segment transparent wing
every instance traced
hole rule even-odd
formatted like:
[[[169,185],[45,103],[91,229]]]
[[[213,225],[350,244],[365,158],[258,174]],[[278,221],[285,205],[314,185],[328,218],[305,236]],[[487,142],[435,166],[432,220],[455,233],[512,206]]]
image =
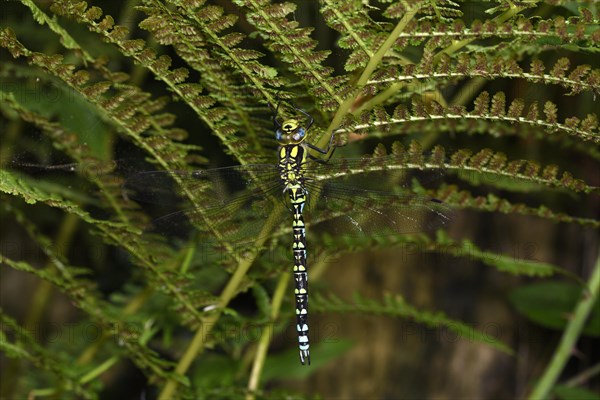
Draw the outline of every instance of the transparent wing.
[[[320,225],[319,229],[328,231],[337,235],[345,234],[354,235],[382,235],[395,233],[410,234],[421,232],[429,232],[449,222],[452,211],[445,204],[434,198],[414,194],[377,191],[345,187],[332,184],[326,184],[321,191],[318,201],[311,202],[307,217],[308,223],[312,225]]]
[[[253,165],[235,166],[205,170],[175,171],[146,171],[137,173],[129,177],[124,184],[124,194],[133,199],[145,203],[171,205],[181,204],[182,200],[194,203],[197,199],[196,207],[207,209],[225,204],[240,196],[253,197],[270,194],[273,190],[268,184],[279,182],[278,170],[275,164],[254,164]]]
[[[289,207],[279,176],[278,166],[274,164],[256,164],[203,170],[179,171],[149,171],[136,173],[128,178],[123,187],[123,194],[141,203],[161,205],[147,209],[157,217],[153,222],[153,230],[165,236],[186,236],[195,230],[206,234],[201,236],[210,240],[219,236],[231,243],[242,243],[255,240],[263,229],[264,222],[275,207],[284,204]],[[406,233],[429,231],[447,222],[450,216],[450,209],[435,199],[413,193],[409,184],[416,178],[423,185],[438,181],[444,175],[440,170],[421,171],[404,167],[402,163],[389,157],[358,159],[334,159],[324,164],[309,162],[307,166],[306,185],[309,194],[305,217],[309,227],[339,235],[377,235],[391,232]],[[281,217],[282,225],[275,227],[272,232],[262,232],[266,235],[291,235],[290,216],[288,212]],[[78,163],[35,167],[44,171],[72,171],[81,167]],[[96,166],[85,169],[97,174],[101,169]]]
[[[169,206],[167,213],[163,207],[157,212],[160,216],[153,220],[149,230],[166,236],[188,236],[193,230],[199,231],[207,243],[222,240],[231,243],[240,243],[250,241],[258,235],[269,213],[277,202],[282,202],[283,196],[277,166],[272,164],[257,164],[255,165],[236,166],[206,170],[182,171],[150,171],[138,173],[128,178],[124,186],[125,195],[139,202]]]
[[[421,170],[417,168],[407,168],[400,166],[387,157],[363,159],[343,159],[310,166],[306,184],[311,199],[306,219],[313,225],[324,225],[319,227],[334,234],[367,235],[383,235],[391,233],[414,233],[433,230],[449,222],[452,213],[450,208],[438,199],[413,193],[412,187],[416,184],[423,187],[438,185],[444,176],[444,171],[440,169]]]
[[[444,176],[441,170],[429,171],[398,168],[388,157],[377,159],[343,159],[323,164],[315,162],[308,162],[305,185],[309,194],[305,217],[309,228],[336,234],[367,235],[429,231],[448,222],[450,218],[450,209],[437,199],[416,194],[411,189],[411,183],[416,179],[421,185],[439,181]],[[154,223],[160,233],[177,234],[181,230],[188,230],[193,227],[203,233],[207,241],[223,239],[231,243],[251,242],[261,235],[291,235],[291,217],[287,211],[282,217],[282,225],[274,227],[273,231],[263,231],[264,223],[275,207],[283,203],[289,208],[276,164],[258,164],[193,171],[154,171],[139,173],[128,179],[125,185],[126,193],[136,200],[161,204],[177,204],[175,200],[190,197],[179,208],[156,219]]]

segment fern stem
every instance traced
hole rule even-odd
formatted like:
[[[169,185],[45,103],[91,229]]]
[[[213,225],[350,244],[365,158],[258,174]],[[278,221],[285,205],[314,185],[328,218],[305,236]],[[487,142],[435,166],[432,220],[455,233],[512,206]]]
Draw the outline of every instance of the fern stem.
[[[367,83],[378,64],[380,63],[384,56],[394,43],[400,34],[414,17],[420,8],[419,6],[416,6],[407,11],[407,12],[400,20],[390,35],[373,56],[372,56],[355,85],[355,88],[359,90]],[[355,100],[355,97],[349,96],[340,106],[323,136],[317,145],[322,146],[329,138],[333,132],[333,130],[339,126],[343,118],[351,107]]]
[[[237,291],[258,253],[258,249],[251,257],[244,257],[241,261],[222,292],[216,309],[213,313],[204,318],[201,325],[196,332],[194,337],[179,362],[175,370],[175,374],[185,375],[194,360],[202,351],[207,337],[219,319],[223,310],[235,295]],[[264,244],[266,240],[279,218],[282,211],[282,206],[275,206],[273,211],[267,220],[255,243],[255,248],[260,249]],[[160,400],[169,400],[173,398],[179,382],[174,379],[169,379],[165,385],[158,398]]]
[[[567,362],[584,326],[585,322],[591,311],[593,306],[597,300],[600,289],[600,255],[596,261],[595,267],[589,280],[587,288],[583,292],[579,304],[576,306],[575,311],[566,328],[550,363],[547,367],[542,377],[537,383],[528,398],[531,400],[544,399],[549,398],[550,393],[563,369]]]
[[[475,40],[477,39],[474,36],[473,38],[465,39],[455,42],[438,53],[434,58],[434,64],[438,62],[442,55],[443,54],[451,55]],[[501,23],[506,21],[516,15],[526,7],[521,7],[511,4],[509,10],[500,15],[499,15],[491,20],[492,22]]]
[[[112,367],[120,358],[116,356],[113,356],[83,376],[79,381],[80,383],[84,384],[96,378]]]
[[[332,3],[330,0],[326,0],[325,3],[327,3],[329,7],[329,10],[331,10],[345,28],[347,32],[356,42],[359,46],[369,57],[373,57],[373,53],[369,47],[362,39],[353,28],[349,22],[339,10],[337,5]]]
[[[564,383],[566,387],[567,386],[573,387],[581,385],[585,383],[591,379],[595,376],[600,374],[600,363],[598,363],[593,366],[585,370],[581,373],[575,376]]]
[[[35,329],[36,325],[45,309],[48,304],[49,298],[52,292],[52,285],[47,281],[42,281],[38,287],[33,297],[29,312],[26,318],[25,325],[26,329]],[[55,248],[54,250],[55,254],[64,256],[68,248],[74,233],[80,220],[75,214],[66,214],[60,227],[54,244]],[[54,268],[54,261],[50,259],[45,268]]]
[[[380,126],[413,122],[438,120],[481,119],[492,121],[511,123],[515,123],[540,127],[546,130],[545,135],[549,136],[556,135],[555,131],[561,131],[566,133],[571,136],[575,136],[584,141],[597,142],[599,136],[596,132],[583,130],[576,127],[572,127],[564,123],[552,122],[548,122],[542,119],[529,119],[525,116],[521,116],[517,117],[508,115],[498,115],[489,113],[483,114],[452,114],[449,112],[443,112],[439,114],[432,113],[426,116],[412,115],[406,118],[390,118],[386,121],[374,121],[367,124],[361,124],[353,126],[352,131],[356,131]],[[337,133],[347,132],[347,129],[338,129]]]
[[[450,104],[457,105],[461,105],[465,106],[472,100],[474,96],[478,94],[483,87],[488,81],[482,77],[476,77],[472,78],[462,86],[458,92],[450,102]]]
[[[315,257],[317,261],[311,265],[311,279],[314,281],[319,280],[320,278],[325,272],[328,266],[334,266],[334,263],[338,261],[342,254],[338,252],[332,253],[323,251]]]
[[[383,91],[378,93],[376,96],[363,103],[361,106],[354,110],[353,115],[360,115],[363,111],[372,109],[375,105],[383,104],[386,100],[394,95],[400,91],[404,87],[409,84],[405,82],[396,82]]]
[[[188,270],[196,250],[195,246],[189,246],[189,247],[186,253],[179,272],[184,275]]]
[[[360,88],[366,84],[377,66],[380,63],[387,52],[395,42],[400,34],[414,17],[420,8],[419,6],[415,6],[406,12],[406,13],[401,19],[386,40],[369,61],[358,81],[356,86]]]
[[[273,336],[273,325],[268,323],[262,331],[255,357],[248,385],[249,393],[246,398],[248,400],[254,400],[255,397],[253,393],[258,389],[260,379],[270,342]],[[278,317],[281,306],[287,287],[290,278],[287,271],[280,275],[273,297],[271,307],[270,321],[274,324]]]

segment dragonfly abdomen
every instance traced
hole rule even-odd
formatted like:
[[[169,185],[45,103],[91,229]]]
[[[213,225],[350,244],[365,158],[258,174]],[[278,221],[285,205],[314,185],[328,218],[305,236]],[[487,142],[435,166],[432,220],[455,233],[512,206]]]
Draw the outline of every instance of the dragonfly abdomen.
[[[304,185],[304,179],[308,154],[303,144],[299,143],[281,145],[279,153],[279,168],[281,181],[284,186],[284,191],[288,192],[293,218],[293,249],[294,263],[293,270],[295,285],[295,296],[298,342],[299,340],[300,361],[304,365],[306,361],[310,365],[308,326],[308,289],[306,235],[303,211],[307,198],[307,191]],[[296,121],[288,120],[281,126],[284,130],[288,128],[292,130],[298,129]]]
[[[298,338],[301,363],[304,364],[306,360],[310,366],[308,327],[308,284],[306,256],[307,255],[305,227],[303,215],[303,209],[306,202],[306,195],[304,190],[300,185],[294,186],[289,189],[290,198],[293,214],[293,248],[294,262],[293,271],[295,283],[295,296]]]

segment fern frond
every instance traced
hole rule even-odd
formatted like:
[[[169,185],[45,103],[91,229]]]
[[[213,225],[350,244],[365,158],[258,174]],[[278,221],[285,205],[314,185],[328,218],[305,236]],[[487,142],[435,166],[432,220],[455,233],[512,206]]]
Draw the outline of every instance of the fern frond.
[[[102,21],[96,22],[101,16],[101,10],[96,7],[91,8],[86,12],[82,12],[81,7],[65,0],[53,3],[52,10],[58,14],[67,16],[87,25],[89,29],[101,35],[107,41],[117,46],[126,55],[133,58],[140,64],[152,72],[157,78],[162,80],[177,96],[187,103],[210,128],[225,141],[226,137],[232,133],[223,120],[224,112],[220,107],[214,107],[216,100],[208,96],[199,95],[203,87],[184,82],[188,74],[187,68],[180,68],[170,71],[171,59],[167,56],[157,56],[155,51],[144,46],[144,42],[140,39],[133,40],[125,39],[126,28],[114,24],[112,17],[106,15]],[[162,125],[147,121],[147,116],[142,112],[136,119],[139,124],[144,124],[137,128],[141,131],[151,127],[155,128]],[[185,154],[181,149],[173,148],[171,154]],[[168,169],[168,165],[159,162],[162,167]],[[164,142],[160,145],[174,145]],[[157,24],[162,30],[163,24]],[[163,132],[167,137],[169,132]],[[167,37],[163,39],[164,41],[168,41]],[[181,161],[179,165],[185,164]]]
[[[580,65],[574,68],[570,74],[566,75],[569,61],[565,58],[559,59],[550,73],[544,73],[546,68],[540,60],[533,61],[528,72],[524,71],[513,58],[498,57],[494,59],[481,53],[472,54],[468,53],[460,53],[455,59],[444,54],[436,65],[419,65],[407,64],[402,67],[402,71],[391,77],[392,70],[387,70],[384,75],[368,82],[371,85],[387,85],[397,82],[409,82],[413,85],[415,80],[434,80],[438,85],[440,81],[448,82],[461,79],[478,77],[492,79],[510,78],[515,79],[524,79],[533,83],[541,83],[556,84],[568,90],[568,95],[572,95],[587,91],[600,94],[600,69],[593,69],[588,65]]]
[[[101,299],[100,294],[95,292],[92,284],[82,277],[90,273],[87,270],[68,265],[62,255],[55,252],[52,241],[37,231],[36,226],[32,223],[20,212],[13,209],[13,213],[20,224],[48,257],[53,261],[54,268],[38,269],[23,261],[16,261],[0,254],[0,262],[9,266],[14,269],[35,275],[41,279],[50,283],[71,299],[74,304],[88,315],[97,325],[100,329],[111,330],[120,325],[120,321],[114,318],[115,310],[110,304]],[[165,379],[183,379],[169,372],[170,363],[160,359],[158,355],[138,341],[136,337],[132,337],[131,333],[140,334],[142,329],[115,332],[133,360],[137,363],[140,368],[150,371],[158,377]],[[0,190],[5,190],[7,182],[1,182]]]
[[[451,238],[442,230],[438,230],[435,238],[431,238],[425,234],[407,235],[394,234],[378,235],[368,238],[360,236],[344,235],[324,235],[320,238],[326,246],[327,252],[331,257],[345,253],[362,251],[374,248],[390,248],[405,251],[411,254],[422,253],[430,253],[451,256],[470,261],[477,261],[497,269],[502,272],[517,276],[521,275],[533,277],[549,277],[557,274],[570,275],[566,270],[555,265],[531,259],[519,259],[513,256],[479,248],[476,244],[469,240],[456,241]]]
[[[507,345],[495,339],[490,341],[485,334],[461,322],[451,319],[441,312],[431,312],[420,310],[410,305],[400,295],[385,294],[381,302],[361,296],[360,294],[355,294],[352,303],[346,302],[333,295],[326,297],[318,294],[311,305],[311,306],[319,312],[350,312],[398,317],[405,318],[424,325],[430,328],[435,329],[445,328],[455,333],[460,337],[475,340],[492,346],[501,351],[512,354],[513,350]]]
[[[498,212],[510,215],[515,214],[535,216],[556,222],[573,223],[593,228],[600,228],[600,221],[594,219],[577,217],[560,212],[554,211],[544,205],[537,207],[528,206],[522,203],[512,203],[506,199],[502,198],[490,193],[486,196],[475,196],[467,190],[460,190],[457,186],[451,185],[443,186],[435,190],[427,191],[428,195],[441,199],[450,206],[461,208],[468,208],[482,211],[493,212]],[[497,182],[499,180],[491,178],[489,182]],[[488,182],[488,179],[483,178],[483,182]]]
[[[69,388],[72,392],[85,399],[92,399],[96,398],[95,391],[90,389],[80,382],[80,378],[66,362],[38,343],[36,339],[27,328],[20,325],[0,308],[0,323],[2,326],[0,333],[0,348],[7,357],[13,359],[27,360],[40,369],[54,374],[56,379],[61,381],[64,386]],[[0,255],[0,260],[4,260],[4,256]]]
[[[98,112],[112,125],[151,155],[153,160],[163,168],[169,170],[178,165],[185,165],[184,157],[190,147],[186,145],[180,145],[168,139],[169,133],[179,135],[179,131],[175,129],[165,130],[155,116],[148,116],[146,109],[146,98],[137,87],[127,87],[120,89],[117,96],[123,96],[130,101],[122,108],[115,108],[115,99],[104,99],[101,95],[111,87],[111,82],[103,82],[95,83],[84,86],[86,78],[83,83],[72,74],[73,66],[63,66],[60,60],[37,53],[32,53],[20,43],[9,29],[0,31],[0,45],[9,49],[14,56],[26,56],[35,65],[57,75],[66,83],[98,108]],[[184,184],[174,175],[175,180],[184,190],[184,194],[191,203],[197,206],[199,202],[194,193],[186,189]],[[159,133],[146,138],[140,135],[148,126],[152,126]],[[223,236],[217,231],[213,231],[219,239]],[[213,226],[210,221],[206,221],[209,227]],[[172,118],[167,118],[167,123],[171,122]]]
[[[557,16],[552,19],[534,21],[520,15],[517,19],[509,22],[499,22],[492,20],[474,20],[468,28],[462,20],[454,20],[451,25],[444,23],[433,24],[428,21],[412,22],[410,28],[400,34],[396,45],[401,49],[410,45],[415,46],[421,45],[428,40],[434,40],[438,47],[448,46],[452,41],[475,40],[494,38],[506,39],[515,41],[515,48],[518,44],[522,47],[527,44],[531,44],[527,49],[532,54],[536,54],[542,51],[544,45],[550,45],[568,48],[574,45],[583,50],[593,51],[600,42],[600,20],[583,17],[572,17],[568,20],[561,16]],[[585,34],[591,30],[592,34]]]
[[[89,296],[86,291],[82,291],[78,284],[72,287],[72,282],[64,281],[58,278],[50,272],[36,269],[27,263],[22,261],[18,262],[10,259],[0,254],[0,262],[5,264],[17,270],[33,274],[44,280],[48,281],[60,288],[63,288],[67,294],[75,304],[91,316],[93,321],[102,329],[109,330],[119,326],[121,321],[110,318],[107,313],[100,311],[107,308],[108,304],[96,304],[92,307],[89,307]],[[118,332],[123,336],[119,338],[119,342],[127,351],[128,356],[135,362],[137,366],[146,371],[156,379],[175,379],[182,383],[186,383],[187,379],[175,373],[168,371],[173,367],[172,363],[166,361],[160,358],[157,353],[139,343],[139,333],[143,330],[129,329],[131,330]]]
[[[173,45],[179,56],[200,74],[200,81],[207,90],[209,97],[220,102],[223,108],[236,117],[229,119],[228,124],[220,127],[224,134],[220,137],[231,153],[243,164],[248,162],[245,149],[251,148],[255,149],[264,147],[262,140],[261,130],[266,128],[265,121],[251,118],[256,109],[256,97],[260,96],[272,104],[276,102],[268,86],[279,87],[285,84],[273,68],[259,63],[257,58],[260,54],[251,54],[238,46],[246,37],[238,32],[222,33],[237,17],[230,14],[224,15],[220,8],[213,6],[197,6],[193,8],[176,1],[176,9],[170,9],[156,1],[147,1],[142,10],[150,16],[139,25],[158,36],[160,44]],[[229,74],[228,68],[236,70],[256,90],[248,91],[244,85],[232,80]],[[171,26],[167,31],[176,30],[176,35],[170,34],[163,39],[158,31],[165,31],[164,24]],[[229,61],[225,64],[211,61],[215,55]],[[243,133],[244,141],[235,136],[235,132]]]
[[[42,202],[52,207],[61,209],[69,213],[74,214],[100,231],[102,235],[109,244],[123,246],[137,261],[140,266],[150,270],[150,275],[160,282],[160,287],[180,302],[184,308],[194,316],[197,321],[201,321],[201,315],[194,306],[192,301],[188,299],[186,293],[182,293],[180,289],[172,283],[169,274],[159,267],[152,261],[153,255],[149,254],[140,241],[140,231],[126,224],[96,219],[73,203],[63,199],[58,195],[45,192],[31,183],[24,177],[19,177],[8,171],[2,170],[0,176],[0,192],[23,198],[26,203],[33,204],[37,202]]]
[[[550,135],[560,132],[564,135],[568,135],[582,141],[600,142],[600,135],[598,128],[597,115],[589,114],[582,120],[575,117],[568,118],[562,123],[558,122],[555,105],[549,101],[544,104],[544,116],[540,115],[537,102],[531,103],[524,113],[525,103],[523,99],[514,99],[507,111],[504,102],[505,95],[501,92],[495,93],[490,106],[489,92],[483,92],[474,100],[474,109],[469,112],[465,107],[459,106],[443,107],[435,102],[428,103],[414,102],[410,111],[403,105],[397,106],[392,117],[387,116],[370,119],[370,112],[365,112],[366,119],[361,116],[362,122],[349,128],[339,129],[336,133],[362,130],[374,127],[382,128],[387,125],[400,125],[434,120],[438,121],[453,120],[478,120],[482,119],[497,122],[527,125],[535,127]]]
[[[374,49],[377,49],[386,38],[388,33],[383,29],[385,25],[376,22],[371,19],[366,11],[359,3],[351,2],[339,2],[332,0],[324,1],[321,11],[325,20],[329,26],[342,34],[338,42],[341,48],[352,50],[346,61],[345,66],[346,71],[353,71],[365,66],[369,60],[374,54]]]
[[[236,4],[249,10],[246,16],[249,22],[257,28],[259,33],[266,41],[266,46],[273,52],[281,55],[281,60],[289,66],[290,70],[303,79],[309,86],[309,91],[318,101],[325,110],[331,110],[340,105],[347,90],[345,86],[346,80],[343,76],[332,77],[333,69],[322,65],[323,61],[329,56],[330,51],[315,51],[318,42],[309,37],[312,29],[298,27],[298,23],[287,20],[286,16],[294,11],[296,6],[292,3],[270,4],[264,0],[235,0]]]
[[[6,93],[4,97],[5,104],[18,114],[23,120],[32,123],[52,139],[56,148],[65,152],[74,160],[73,169],[82,174],[98,188],[98,192],[117,217],[119,221],[125,223],[147,223],[147,217],[140,213],[132,213],[133,204],[123,204],[122,195],[122,189],[123,180],[116,177],[107,180],[109,172],[114,166],[90,155],[89,150],[75,142],[67,142],[60,140],[66,137],[75,137],[75,133],[70,132],[59,124],[52,122],[44,116],[26,109],[14,97],[11,93]]]
[[[62,56],[58,55],[54,57],[32,52],[23,46],[17,39],[9,28],[0,31],[0,45],[6,48],[16,57],[24,56],[34,65],[56,76],[95,106],[99,115],[121,132],[132,140],[140,144],[153,158],[155,162],[166,168],[179,164],[185,165],[183,157],[187,152],[187,146],[179,146],[174,142],[163,139],[173,135],[180,136],[180,129],[166,128],[165,123],[153,116],[149,115],[147,110],[156,111],[156,105],[161,103],[148,101],[149,96],[140,91],[137,87],[124,85],[108,81],[102,81],[88,84],[89,74],[84,70],[74,71],[76,66],[69,64],[62,64]],[[140,134],[146,131],[151,126],[160,135],[150,136],[147,142],[143,140]],[[115,90],[117,94],[109,98],[102,96],[110,90]],[[173,155],[182,155],[177,159],[172,161]],[[166,119],[166,125],[170,123],[173,119]],[[123,99],[127,99],[127,104],[123,103]],[[169,161],[165,159],[168,154]]]
[[[83,48],[80,45],[63,27],[58,24],[56,20],[51,18],[45,13],[31,0],[24,0],[23,4],[29,8],[33,16],[39,24],[46,24],[55,33],[61,38],[61,43],[65,48],[76,51],[81,54],[86,63],[95,63],[95,58]]]
[[[586,183],[582,180],[573,178],[571,174],[565,171],[559,178],[558,166],[550,165],[542,168],[534,162],[526,160],[507,161],[506,155],[500,152],[495,152],[489,149],[483,149],[474,154],[468,149],[457,150],[453,153],[447,156],[444,147],[436,146],[430,153],[423,150],[418,142],[413,141],[407,149],[399,142],[395,142],[392,147],[392,154],[386,155],[384,146],[379,146],[371,157],[363,157],[361,165],[357,167],[347,168],[342,164],[340,167],[339,174],[347,175],[352,174],[362,174],[370,172],[398,170],[425,169],[452,171],[463,173],[488,174],[487,178],[481,180],[494,186],[498,179],[489,178],[493,176],[505,177],[550,187],[567,189],[576,192],[591,193],[598,192],[600,188]],[[333,178],[337,175],[329,173],[323,176],[317,174],[314,179],[318,181]]]

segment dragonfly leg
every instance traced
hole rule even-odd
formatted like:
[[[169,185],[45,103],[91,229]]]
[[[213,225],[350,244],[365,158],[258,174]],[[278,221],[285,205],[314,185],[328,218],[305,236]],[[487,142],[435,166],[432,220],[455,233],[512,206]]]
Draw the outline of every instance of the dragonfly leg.
[[[322,149],[316,146],[306,142],[306,146],[313,150],[314,150],[322,154],[328,156],[325,158],[320,158],[309,155],[309,157],[313,160],[318,162],[325,163],[331,158],[337,147],[333,145],[333,141],[335,134],[332,133],[328,144],[326,148]]]
[[[314,122],[314,118],[309,114],[305,111],[299,108],[292,104],[292,105],[296,111],[298,111],[303,114],[309,118],[309,122],[307,126],[306,125],[306,130],[307,130],[311,127]]]
[[[281,127],[281,125],[277,119],[278,110],[281,103],[281,101],[279,98],[276,106],[274,110],[273,108],[269,102],[269,106],[272,110],[273,109],[273,116],[272,118],[275,130],[280,129]]]

